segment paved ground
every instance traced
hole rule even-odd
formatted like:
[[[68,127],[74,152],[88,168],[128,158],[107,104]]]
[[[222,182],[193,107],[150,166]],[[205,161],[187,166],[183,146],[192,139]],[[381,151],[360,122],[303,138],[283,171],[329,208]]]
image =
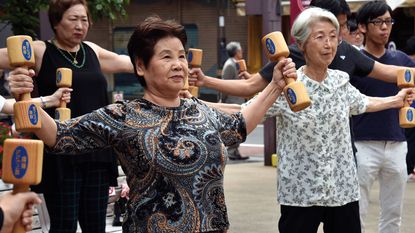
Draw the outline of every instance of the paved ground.
[[[279,207],[276,202],[276,170],[272,167],[263,166],[262,147],[248,147],[244,146],[241,150],[242,155],[250,155],[250,159],[242,162],[238,162],[230,161],[226,168],[225,175],[225,194],[231,227],[230,225],[229,233],[277,233],[277,223],[279,216]],[[407,183],[407,187],[401,233],[415,233],[415,183]],[[367,222],[367,229],[366,233],[377,233],[378,205],[378,187],[375,183],[371,196],[371,206],[369,216]],[[108,222],[107,232],[120,232],[120,228],[114,228],[110,226],[110,218]],[[320,229],[319,233],[324,232]]]

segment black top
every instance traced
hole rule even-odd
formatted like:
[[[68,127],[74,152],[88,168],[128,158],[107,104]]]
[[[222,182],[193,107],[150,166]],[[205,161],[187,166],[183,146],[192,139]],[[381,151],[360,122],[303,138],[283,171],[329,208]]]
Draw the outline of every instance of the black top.
[[[45,40],[46,48],[39,73],[34,80],[39,96],[45,96],[53,94],[57,90],[56,81],[56,69],[64,67],[72,69],[72,87],[71,100],[67,107],[71,109],[71,118],[83,115],[104,106],[109,104],[106,79],[101,70],[100,64],[94,51],[86,44],[82,42],[83,50],[81,47],[77,54],[78,66],[81,65],[85,55],[85,62],[84,66],[77,68],[67,59],[72,57],[64,50],[59,51],[57,47],[49,42]],[[99,152],[89,153],[74,156],[72,155],[53,155],[45,151],[44,160],[44,166],[43,181],[47,178],[53,179],[56,175],[53,169],[56,169],[58,173],[61,172],[64,164],[75,164],[89,162],[100,162],[109,163],[109,169],[113,170],[115,177],[114,181],[116,182],[117,171],[116,163],[116,159],[111,149],[106,149]],[[50,116],[55,117],[55,108],[50,108],[46,110]],[[67,57],[66,59],[63,54]]]
[[[343,71],[349,74],[349,76],[355,75],[360,76],[367,76],[373,69],[375,62],[371,59],[362,53],[357,49],[351,45],[344,41],[342,41],[338,46],[336,55],[332,62],[329,66],[330,69],[335,69]],[[296,44],[291,44],[289,47],[290,54],[289,56],[293,61],[296,65],[297,69],[306,64],[305,63],[304,56]],[[277,62],[270,62],[262,68],[259,73],[265,79],[269,82],[272,80],[272,76],[274,67]]]
[[[0,231],[2,229],[4,218],[4,214],[2,209],[0,206]]]

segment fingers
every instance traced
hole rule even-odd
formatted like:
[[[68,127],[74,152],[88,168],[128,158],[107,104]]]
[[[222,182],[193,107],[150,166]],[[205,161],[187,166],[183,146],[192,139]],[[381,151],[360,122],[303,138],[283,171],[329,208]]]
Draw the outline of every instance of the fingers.
[[[29,93],[33,91],[33,82],[32,78],[34,74],[34,71],[30,69],[31,70],[29,70],[22,68],[17,68],[15,69],[8,74],[10,74],[8,78],[9,85],[11,93],[16,96],[25,93]]]

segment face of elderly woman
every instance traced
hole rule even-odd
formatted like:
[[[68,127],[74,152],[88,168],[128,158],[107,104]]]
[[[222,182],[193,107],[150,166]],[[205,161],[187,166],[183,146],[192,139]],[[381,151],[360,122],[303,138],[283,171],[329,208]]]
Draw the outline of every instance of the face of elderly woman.
[[[333,60],[337,50],[338,41],[338,37],[335,26],[329,22],[325,21],[319,21],[311,24],[311,32],[309,37],[306,41],[302,47],[304,51],[306,62],[308,66],[312,65],[323,66],[327,67]]]
[[[137,63],[137,74],[144,77],[147,87],[146,91],[153,93],[160,96],[176,96],[183,87],[185,78],[187,77],[188,71],[188,65],[185,51],[183,45],[179,39],[175,37],[166,37],[159,40],[154,47],[154,54],[146,68],[139,60]]]
[[[89,26],[87,13],[85,8],[82,4],[74,5],[64,12],[62,19],[55,27],[57,37],[60,43],[63,43],[68,46],[75,46],[81,43],[81,42],[86,36]]]

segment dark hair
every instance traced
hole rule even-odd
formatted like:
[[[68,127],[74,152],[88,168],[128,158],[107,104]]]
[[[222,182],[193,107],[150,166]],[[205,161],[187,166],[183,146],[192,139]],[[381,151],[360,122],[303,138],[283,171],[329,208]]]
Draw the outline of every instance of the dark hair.
[[[377,1],[371,1],[366,3],[362,6],[361,6],[357,12],[356,19],[358,24],[363,24],[367,25],[369,21],[370,21],[388,12],[392,15],[392,10],[390,6],[383,1],[379,1],[375,0]]]
[[[351,17],[353,18],[349,18],[347,22],[348,28],[349,28],[349,32],[351,33],[357,30],[358,29],[358,25],[356,20],[355,17]]]
[[[406,42],[406,45],[404,49],[402,50],[408,55],[415,55],[415,35],[411,36]]]
[[[49,20],[52,30],[56,33],[54,28],[62,19],[64,13],[71,7],[78,4],[82,4],[85,8],[87,13],[88,19],[89,24],[91,25],[92,23],[89,12],[88,7],[86,0],[51,0],[49,4],[48,14]]]
[[[349,16],[351,12],[349,7],[346,1],[344,0],[313,0],[310,2],[310,6],[318,7],[329,11],[335,15],[336,17],[341,14],[345,14],[345,15]]]
[[[154,54],[154,47],[159,40],[168,37],[175,37],[179,39],[185,48],[187,41],[187,36],[184,27],[173,20],[163,20],[157,16],[150,16],[138,25],[131,36],[128,43],[128,53],[133,64],[135,73],[138,76],[140,84],[144,87],[146,87],[145,79],[137,74],[136,61],[141,60],[146,68],[147,68],[150,61]]]

